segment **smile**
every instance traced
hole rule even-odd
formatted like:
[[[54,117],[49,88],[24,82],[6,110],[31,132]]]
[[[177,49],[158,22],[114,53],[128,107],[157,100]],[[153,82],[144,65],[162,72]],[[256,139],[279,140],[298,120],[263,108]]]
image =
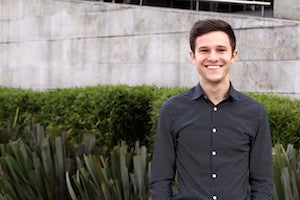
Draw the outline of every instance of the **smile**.
[[[213,65],[209,66],[205,66],[206,68],[211,69],[218,69],[222,67],[221,65],[217,65],[211,66]]]

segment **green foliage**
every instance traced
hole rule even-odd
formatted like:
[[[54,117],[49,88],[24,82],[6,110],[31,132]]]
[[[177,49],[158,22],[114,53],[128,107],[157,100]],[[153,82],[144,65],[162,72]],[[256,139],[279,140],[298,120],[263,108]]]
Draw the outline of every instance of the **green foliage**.
[[[142,145],[146,145],[151,151],[157,124],[157,118],[162,103],[168,98],[186,90],[186,88],[171,88],[165,87],[159,88],[152,86],[142,86],[132,87],[131,86],[100,86],[80,88],[60,89],[48,91],[36,91],[5,88],[0,88],[0,140],[7,141],[13,136],[7,132],[4,127],[14,127],[15,131],[14,134],[20,134],[17,130],[22,129],[33,123],[38,123],[45,127],[45,134],[56,132],[66,132],[75,142],[79,142],[85,134],[93,134],[96,138],[96,143],[107,146],[111,148],[121,140],[127,141],[130,146],[134,146],[135,141],[139,140]],[[273,144],[280,143],[285,146],[289,143],[295,144],[295,147],[300,147],[300,100],[295,100],[277,95],[258,94],[246,93],[250,96],[262,103],[266,108],[269,115]]]
[[[142,200],[147,199],[148,187],[148,179],[150,168],[150,156],[145,146],[141,146],[136,142],[135,148],[131,148],[123,142],[109,151],[107,147],[101,147],[97,146],[95,136],[91,135],[85,135],[81,143],[75,144],[63,133],[57,136],[45,136],[43,128],[38,125],[33,125],[23,130],[18,130],[23,136],[27,138],[26,142],[20,139],[0,144],[0,200],[55,199],[71,199],[75,200],[80,199],[85,200],[92,199],[115,200],[123,199],[126,200]],[[274,178],[275,185],[274,194],[274,200],[299,200],[300,182],[300,151],[294,148],[290,143],[285,151],[282,145],[276,144],[273,148],[273,156]]]
[[[273,149],[273,159],[274,175],[275,189],[274,196],[274,200],[300,200],[300,150],[294,149],[293,145],[289,144],[287,145],[287,149],[285,150],[282,145],[276,144]]]
[[[31,133],[32,133],[32,138],[30,146],[25,143],[21,140],[13,141],[6,144],[0,144],[0,170],[1,168],[0,184],[1,192],[0,199],[15,199],[13,200],[22,199],[27,200],[38,199],[67,199],[68,195],[66,188],[65,180],[64,176],[66,171],[71,171],[72,159],[67,156],[66,151],[67,145],[63,136],[57,137],[53,140],[48,137],[44,137],[43,129],[39,126],[35,126]]]
[[[74,199],[103,199],[108,200],[112,199],[137,200],[143,200],[147,198],[148,171],[149,167],[150,157],[145,146],[139,147],[138,142],[134,150],[128,151],[128,147],[124,142],[123,144],[114,147],[110,154],[110,157],[97,156],[93,155],[84,156],[83,160],[77,157],[77,162],[78,170],[71,178],[68,172],[67,175],[68,190],[73,200]]]
[[[249,93],[248,95],[252,97],[264,105],[268,113],[269,117],[270,124],[272,136],[273,144],[279,143],[285,146],[289,143],[294,144],[296,147],[300,148],[300,100],[292,99],[285,97],[277,95],[257,94]]]
[[[85,135],[81,143],[70,145],[72,142],[62,133],[58,136],[53,137],[45,136],[43,128],[38,125],[26,128],[26,132],[28,140],[25,142],[21,139],[0,144],[0,199],[3,200],[9,199],[16,200],[20,199],[24,200],[45,199],[96,199],[111,200],[116,199],[141,200],[146,199],[148,191],[148,173],[150,157],[145,146],[140,147],[137,141],[134,149],[128,150],[128,146],[124,143],[115,147],[108,153],[108,148],[97,146],[95,136],[91,135]]]
[[[130,87],[126,86],[98,86],[82,88],[62,89],[40,92],[36,91],[4,88],[0,88],[0,199],[102,199],[146,199],[147,189],[147,179],[149,171],[150,157],[145,146],[134,145],[137,140],[148,147],[148,152],[151,152],[157,124],[157,119],[161,105],[168,98],[182,92],[186,88],[158,88],[151,86]],[[299,180],[300,158],[299,151],[295,150],[289,143],[294,144],[296,148],[300,148],[300,101],[273,95],[247,93],[252,97],[262,103],[266,108],[269,115],[273,141],[283,145],[275,145],[273,149],[273,158],[275,187],[275,199],[281,200],[288,199],[298,200],[300,188]],[[119,144],[122,139],[128,143]],[[31,125],[38,123],[42,125]]]
[[[95,135],[98,143],[112,147],[121,140],[125,140],[134,145],[135,141],[138,140],[145,144],[145,134],[148,133],[151,127],[150,120],[150,104],[152,97],[152,92],[148,92],[148,87],[108,86],[98,86],[94,87],[64,89],[59,89],[51,91],[40,92],[28,90],[8,89],[0,88],[0,133],[5,131],[2,127],[6,127],[8,119],[13,120],[16,110],[18,110],[17,124],[22,129],[33,122],[41,124],[45,128],[45,132],[64,131],[71,135],[74,140],[80,141],[85,133],[91,133]]]

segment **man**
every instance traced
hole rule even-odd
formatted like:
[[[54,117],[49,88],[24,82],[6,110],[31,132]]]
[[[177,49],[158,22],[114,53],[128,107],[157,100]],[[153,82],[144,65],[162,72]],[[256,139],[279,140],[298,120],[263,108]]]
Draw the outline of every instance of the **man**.
[[[231,84],[229,77],[230,68],[237,56],[235,35],[230,25],[220,20],[200,20],[195,23],[190,32],[190,44],[191,50],[190,55],[199,73],[199,84],[193,88],[169,99],[162,105],[159,117],[157,133],[155,139],[149,190],[150,194],[154,200],[168,199],[181,200],[246,200],[249,187],[251,200],[272,200],[273,179],[271,150],[272,146],[268,118],[264,107],[254,100],[235,90]],[[177,171],[179,192],[172,194],[172,184]]]

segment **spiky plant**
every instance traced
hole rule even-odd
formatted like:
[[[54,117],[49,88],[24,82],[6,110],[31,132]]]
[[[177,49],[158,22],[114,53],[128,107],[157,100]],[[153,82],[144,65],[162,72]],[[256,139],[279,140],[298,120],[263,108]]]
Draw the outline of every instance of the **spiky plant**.
[[[65,176],[65,171],[71,171],[72,167],[72,160],[66,154],[65,138],[63,136],[57,137],[53,140],[44,136],[43,129],[37,126],[32,131],[32,136],[37,136],[30,141],[31,145],[25,144],[23,140],[12,141],[6,144],[0,144],[0,173],[1,171],[0,182],[1,194],[0,199],[15,199],[13,200],[22,199],[26,200],[39,199],[68,199],[68,194],[66,189]]]
[[[292,144],[288,144],[286,151],[281,144],[276,144],[273,148],[273,157],[274,177],[275,187],[274,196],[274,200],[300,200],[300,151],[294,148]]]
[[[146,147],[139,147],[137,142],[135,149],[129,151],[127,145],[123,142],[121,145],[115,146],[111,152],[109,157],[104,157],[100,155],[92,155],[84,156],[82,161],[78,156],[77,159],[77,173],[71,177],[68,172],[66,175],[68,187],[68,190],[72,199],[93,199],[116,200],[122,199],[123,200],[143,200],[147,198],[148,171],[150,163],[150,156],[147,152]]]

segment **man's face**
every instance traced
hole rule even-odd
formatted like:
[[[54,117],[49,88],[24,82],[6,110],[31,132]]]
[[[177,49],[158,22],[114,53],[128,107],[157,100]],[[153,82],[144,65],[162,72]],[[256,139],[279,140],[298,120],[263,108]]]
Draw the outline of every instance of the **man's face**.
[[[229,38],[226,33],[219,31],[215,31],[197,37],[195,47],[195,53],[191,52],[190,55],[204,83],[210,84],[221,83],[224,81],[229,81],[229,72],[231,64],[235,61],[237,55],[237,51],[232,52],[232,47],[231,49]]]

